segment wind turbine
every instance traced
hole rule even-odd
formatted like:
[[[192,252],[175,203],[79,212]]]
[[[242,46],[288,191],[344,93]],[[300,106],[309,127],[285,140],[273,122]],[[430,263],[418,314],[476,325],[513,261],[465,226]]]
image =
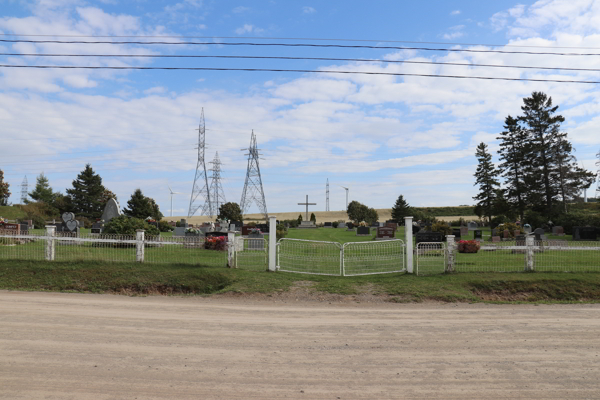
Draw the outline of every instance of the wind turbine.
[[[343,187],[341,188],[345,189],[346,193],[346,211],[348,208],[348,196],[349,188],[341,186],[341,185],[338,186]]]
[[[169,185],[168,186],[170,193],[171,207],[171,218],[173,215],[173,195],[176,194],[180,194],[180,192],[173,192]]]

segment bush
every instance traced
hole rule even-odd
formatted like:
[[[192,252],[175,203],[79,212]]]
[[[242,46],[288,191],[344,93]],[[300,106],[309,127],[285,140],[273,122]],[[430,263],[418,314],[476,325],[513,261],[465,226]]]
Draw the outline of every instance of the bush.
[[[514,233],[515,229],[521,233],[523,233],[522,229],[514,223],[510,223],[506,223],[499,225],[496,227],[498,235],[500,235],[504,230],[508,230],[509,231],[509,235],[512,239],[513,238],[515,237]]]
[[[220,237],[208,237],[205,239],[204,248],[209,250],[224,251],[227,249],[227,237],[223,236],[218,236]]]
[[[433,224],[433,223],[437,222],[437,220],[434,216],[416,208],[413,208],[413,221],[421,221],[425,223],[429,223]]]
[[[431,230],[433,232],[439,232],[443,234],[444,236],[449,235],[451,235],[453,231],[451,227],[446,224],[448,223],[441,222],[437,222],[433,224],[432,223]]]
[[[524,221],[521,221],[522,225],[526,224],[526,223],[531,225],[533,229],[540,228],[547,225],[547,219],[538,212],[532,211],[530,210],[525,212],[524,217]]]
[[[457,248],[459,253],[477,253],[480,248],[480,244],[478,241],[472,240],[459,240]]]
[[[279,240],[283,238],[287,235],[287,231],[285,229],[281,229],[277,228],[276,233],[276,239]]]
[[[145,234],[148,235],[158,236],[160,233],[157,227],[149,224],[144,220],[123,215],[111,219],[108,223],[105,224],[104,233],[111,234],[136,235],[136,230],[141,229],[145,230]]]
[[[467,224],[466,220],[463,218],[461,216],[458,220],[454,220],[449,222],[450,225],[453,226],[459,227],[462,226],[466,226]]]
[[[158,228],[160,232],[170,232],[174,230],[172,226],[167,221],[161,220],[158,224]]]
[[[491,226],[494,227],[496,227],[502,224],[510,222],[510,221],[507,217],[503,215],[499,215],[492,218],[491,222]]]
[[[333,228],[337,228],[339,224],[337,221],[333,221],[335,222],[332,222],[332,226]]]
[[[34,228],[37,229],[45,229],[46,222],[44,218],[38,215],[34,215],[30,218],[33,222]]]
[[[555,219],[555,225],[563,227],[566,234],[573,234],[573,226],[593,226],[600,227],[600,214],[591,214],[584,212],[578,211],[574,211],[561,215]]]

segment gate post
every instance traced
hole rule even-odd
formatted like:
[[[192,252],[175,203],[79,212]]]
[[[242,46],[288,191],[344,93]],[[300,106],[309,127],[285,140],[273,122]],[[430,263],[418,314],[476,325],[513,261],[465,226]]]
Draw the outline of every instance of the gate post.
[[[54,261],[55,257],[55,240],[50,238],[55,236],[56,228],[56,226],[52,225],[47,225],[46,228],[46,236],[48,237],[46,240],[46,250],[45,259],[49,261]]]
[[[447,240],[447,264],[445,270],[445,272],[452,272],[454,271],[455,246],[455,235],[448,235],[446,236]]]
[[[228,267],[230,268],[234,268],[236,267],[235,262],[235,253],[237,249],[236,250],[235,237],[235,232],[229,231],[228,234]]]
[[[413,216],[408,216],[404,218],[405,222],[405,245],[406,253],[407,273],[413,273],[413,243],[412,226],[412,222]]]
[[[276,271],[276,245],[277,241],[276,236],[276,216],[269,216],[269,245],[268,270],[272,272]]]
[[[137,230],[136,231],[136,261],[139,262],[144,262],[144,252],[145,248],[144,243],[145,230],[139,229]]]
[[[535,245],[533,236],[528,235],[527,237],[526,235],[526,266],[525,271],[527,272],[531,272],[535,270],[534,244]]]

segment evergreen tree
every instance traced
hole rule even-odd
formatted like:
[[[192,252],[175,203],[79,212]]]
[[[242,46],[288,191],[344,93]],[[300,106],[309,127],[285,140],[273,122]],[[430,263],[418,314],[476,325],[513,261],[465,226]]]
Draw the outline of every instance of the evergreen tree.
[[[29,193],[29,197],[31,197],[34,201],[39,202],[43,202],[49,205],[53,205],[55,200],[56,196],[49,184],[48,178],[42,173],[36,178],[36,185],[33,191]]]
[[[552,181],[557,187],[558,193],[562,200],[565,214],[568,212],[567,204],[572,201],[580,194],[581,190],[589,188],[595,181],[595,174],[578,166],[575,156],[570,153],[573,151],[572,145],[564,138],[559,139],[553,155],[556,164],[556,168],[552,175]]]
[[[73,189],[66,189],[70,211],[79,216],[91,219],[96,219],[101,217],[103,211],[104,205],[102,197],[106,189],[102,184],[102,178],[91,168],[90,164],[86,164],[85,169],[78,174],[77,179],[72,182]]]
[[[316,217],[314,213],[311,213],[310,220],[311,221],[316,224]]]
[[[220,205],[219,208],[218,219],[226,219],[230,221],[243,221],[243,217],[242,212],[240,207],[237,203],[233,202],[228,202]]]
[[[298,221],[298,225],[300,225],[303,220],[302,215],[303,214],[299,214],[297,221]]]
[[[128,208],[123,209],[123,213],[128,216],[141,219],[145,219],[150,217],[159,221],[161,216],[158,206],[154,201],[154,200],[143,195],[142,191],[138,187],[131,196],[130,200],[128,200],[127,205]]]
[[[399,224],[404,224],[404,218],[412,213],[412,209],[409,205],[407,201],[403,197],[401,194],[397,199],[392,209],[391,216],[394,221]]]
[[[0,206],[4,206],[8,205],[8,198],[10,197],[11,193],[9,190],[10,185],[6,182],[4,182],[4,173],[0,168]]]
[[[472,198],[477,201],[477,205],[482,215],[488,218],[488,222],[491,223],[491,219],[494,211],[496,197],[498,196],[496,191],[499,187],[499,183],[497,179],[498,173],[492,162],[492,156],[487,150],[487,145],[483,142],[477,147],[476,154],[479,163],[475,175],[476,181],[475,185],[480,185],[480,193]]]
[[[528,133],[519,125],[518,120],[509,115],[505,120],[504,130],[497,139],[501,140],[499,152],[500,160],[505,161],[499,165],[507,187],[504,193],[507,202],[511,203],[518,212],[521,221],[523,220],[527,204],[529,190],[525,182],[530,172],[528,160],[531,151],[528,139]]]

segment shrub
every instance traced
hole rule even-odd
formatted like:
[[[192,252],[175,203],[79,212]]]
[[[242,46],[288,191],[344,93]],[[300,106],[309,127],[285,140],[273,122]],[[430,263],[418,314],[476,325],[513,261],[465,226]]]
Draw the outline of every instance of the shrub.
[[[276,239],[279,240],[283,238],[287,235],[287,231],[285,229],[281,229],[277,228],[276,233]]]
[[[465,219],[461,217],[457,220],[454,220],[449,222],[449,223],[451,226],[455,226],[459,227],[462,226],[466,226],[467,224]]]
[[[527,223],[531,225],[533,229],[540,228],[546,225],[547,225],[547,219],[538,212],[532,211],[530,210],[525,212],[524,217],[524,221],[522,221],[522,225],[523,224]]]
[[[561,215],[555,219],[555,225],[563,227],[566,234],[573,234],[573,227],[578,226],[593,226],[600,227],[600,214],[591,214],[579,211],[573,211],[568,213]]]
[[[158,228],[160,232],[169,232],[173,231],[173,227],[166,221],[162,220],[158,222]]]
[[[104,227],[104,233],[111,234],[136,235],[136,230],[141,229],[145,230],[146,235],[161,235],[157,227],[149,224],[144,220],[123,215],[121,215],[110,220]]]
[[[523,233],[522,229],[514,223],[505,223],[497,226],[496,228],[499,235],[505,230],[509,230],[509,236],[514,239],[514,231],[516,230],[520,232],[521,233]]]
[[[457,248],[460,253],[477,253],[480,248],[480,244],[478,241],[472,240],[459,240]]]
[[[335,222],[332,222],[332,226],[333,228],[337,228],[339,224],[337,221],[333,221]]]
[[[443,222],[435,222],[431,227],[431,231],[434,232],[439,232],[443,234],[444,236],[453,234],[452,233],[452,228],[445,223]]]
[[[227,237],[223,236],[218,236],[220,237],[207,237],[205,240],[204,244],[204,248],[209,250],[224,251],[227,249]]]
[[[42,216],[38,215],[34,215],[29,218],[30,219],[33,221],[34,227],[34,228],[39,229],[44,229],[46,224],[46,222],[44,218]]]

